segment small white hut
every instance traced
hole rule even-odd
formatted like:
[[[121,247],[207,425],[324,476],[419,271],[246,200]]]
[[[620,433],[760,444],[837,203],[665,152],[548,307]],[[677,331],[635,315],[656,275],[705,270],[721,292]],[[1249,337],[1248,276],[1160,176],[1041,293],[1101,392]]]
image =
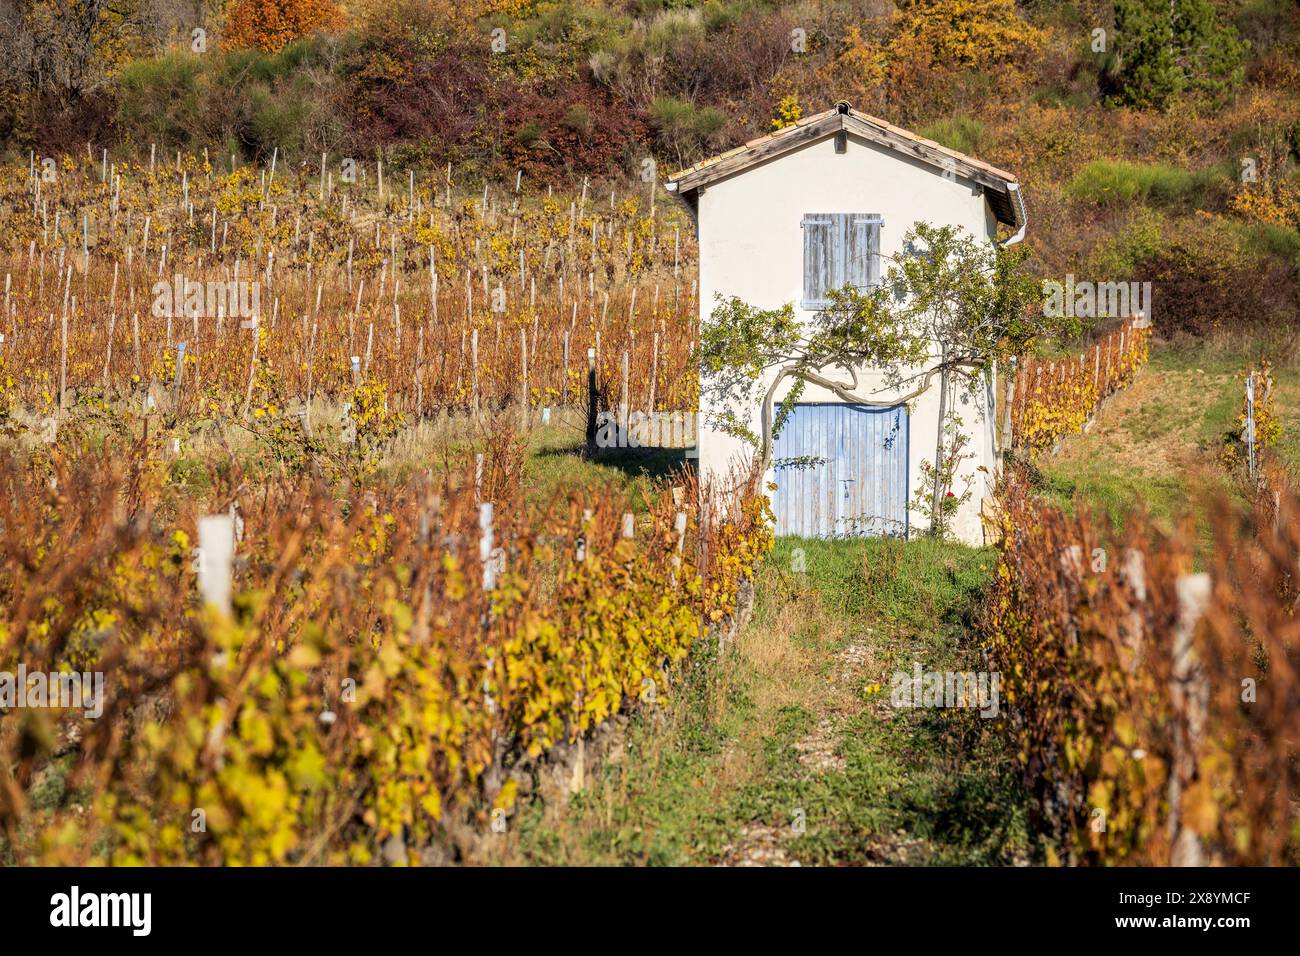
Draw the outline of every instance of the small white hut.
[[[676,173],[666,185],[688,205],[696,221],[699,250],[699,300],[703,319],[721,298],[737,297],[752,306],[771,310],[789,303],[809,317],[826,306],[828,291],[850,285],[865,287],[881,280],[882,258],[902,254],[902,238],[916,222],[956,226],[996,243],[999,223],[1010,228],[1007,245],[1024,237],[1026,215],[1015,176],[855,110],[843,104]],[[886,387],[879,370],[859,369],[857,394],[871,394],[870,404],[849,403],[827,389],[808,384],[777,438],[774,470],[767,476],[778,488],[773,497],[778,533],[816,538],[856,534],[905,535],[928,527],[926,516],[910,506],[921,483],[921,462],[934,460],[940,401],[937,375],[926,391],[906,404]],[[979,511],[994,482],[998,449],[996,387],[991,378],[974,398],[958,387],[948,398],[970,440],[952,490],[959,497],[972,493],[948,524],[960,540],[979,545],[985,538]],[[702,475],[727,474],[755,454],[754,447],[731,433],[709,427],[708,414],[718,400],[701,381],[700,468]],[[820,460],[814,467],[783,467],[782,459]],[[761,408],[753,408],[750,430],[759,435]],[[793,381],[776,393],[778,403]]]

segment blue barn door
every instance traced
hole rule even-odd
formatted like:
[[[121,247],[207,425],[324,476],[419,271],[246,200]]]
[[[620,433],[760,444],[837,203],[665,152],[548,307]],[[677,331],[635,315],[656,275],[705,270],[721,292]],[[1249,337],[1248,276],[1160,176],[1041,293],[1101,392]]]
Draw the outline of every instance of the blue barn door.
[[[861,536],[906,536],[908,531],[908,415],[903,405],[888,408],[829,403],[797,404],[778,435],[774,451],[776,493],[773,502],[777,534],[814,538]]]

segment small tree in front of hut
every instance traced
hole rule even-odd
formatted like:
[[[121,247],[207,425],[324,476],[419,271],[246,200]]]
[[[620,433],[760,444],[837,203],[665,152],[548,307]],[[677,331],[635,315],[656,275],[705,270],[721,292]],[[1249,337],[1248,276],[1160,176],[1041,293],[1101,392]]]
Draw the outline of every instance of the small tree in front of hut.
[[[1025,351],[1036,337],[1055,331],[1040,309],[1031,309],[1039,294],[1037,284],[1021,270],[1026,251],[985,242],[956,227],[917,223],[904,237],[903,254],[892,258],[881,283],[869,288],[846,287],[830,294],[830,306],[802,321],[791,304],[770,311],[752,307],[737,299],[723,300],[705,322],[701,334],[702,389],[717,400],[708,423],[746,438],[759,451],[759,479],[773,464],[775,397],[786,379],[823,387],[845,402],[882,407],[911,402],[926,392],[937,377],[941,395],[934,461],[946,462],[945,439],[952,410],[947,397],[954,386],[975,392],[1001,358]],[[947,469],[935,468],[929,515],[943,517]],[[865,368],[882,374],[883,385],[868,394],[860,377]],[[760,430],[755,436],[745,424],[755,403],[760,406]],[[932,529],[941,534],[945,522],[935,519]],[[792,398],[788,394],[781,413],[787,416]]]

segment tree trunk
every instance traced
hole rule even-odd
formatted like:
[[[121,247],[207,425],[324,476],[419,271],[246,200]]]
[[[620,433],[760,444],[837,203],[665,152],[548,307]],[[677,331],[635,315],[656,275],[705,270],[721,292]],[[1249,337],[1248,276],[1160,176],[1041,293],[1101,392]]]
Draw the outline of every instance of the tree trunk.
[[[949,380],[949,374],[946,364],[946,354],[943,358],[944,363],[940,376],[940,391],[938,421],[934,470],[934,484],[932,504],[932,534],[936,537],[941,537],[945,529],[941,511],[945,489],[942,477],[942,466],[944,450],[944,427],[947,410],[947,396]]]

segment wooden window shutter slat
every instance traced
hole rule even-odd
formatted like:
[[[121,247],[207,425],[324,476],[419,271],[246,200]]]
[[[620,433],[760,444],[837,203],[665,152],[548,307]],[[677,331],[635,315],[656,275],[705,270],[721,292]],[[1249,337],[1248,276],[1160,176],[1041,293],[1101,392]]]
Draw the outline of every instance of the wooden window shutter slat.
[[[880,282],[880,238],[881,216],[874,214],[827,213],[823,214],[806,214],[802,220],[804,247],[803,308],[813,310],[826,308],[830,303],[830,293],[846,286],[865,289]]]
[[[804,217],[803,224],[804,256],[803,307],[813,309],[824,307],[827,303],[828,292],[834,287],[835,216],[810,214]]]
[[[849,243],[847,262],[847,283],[857,289],[866,289],[879,283],[880,273],[880,234],[881,220],[879,216],[871,215],[853,215],[848,231]]]

